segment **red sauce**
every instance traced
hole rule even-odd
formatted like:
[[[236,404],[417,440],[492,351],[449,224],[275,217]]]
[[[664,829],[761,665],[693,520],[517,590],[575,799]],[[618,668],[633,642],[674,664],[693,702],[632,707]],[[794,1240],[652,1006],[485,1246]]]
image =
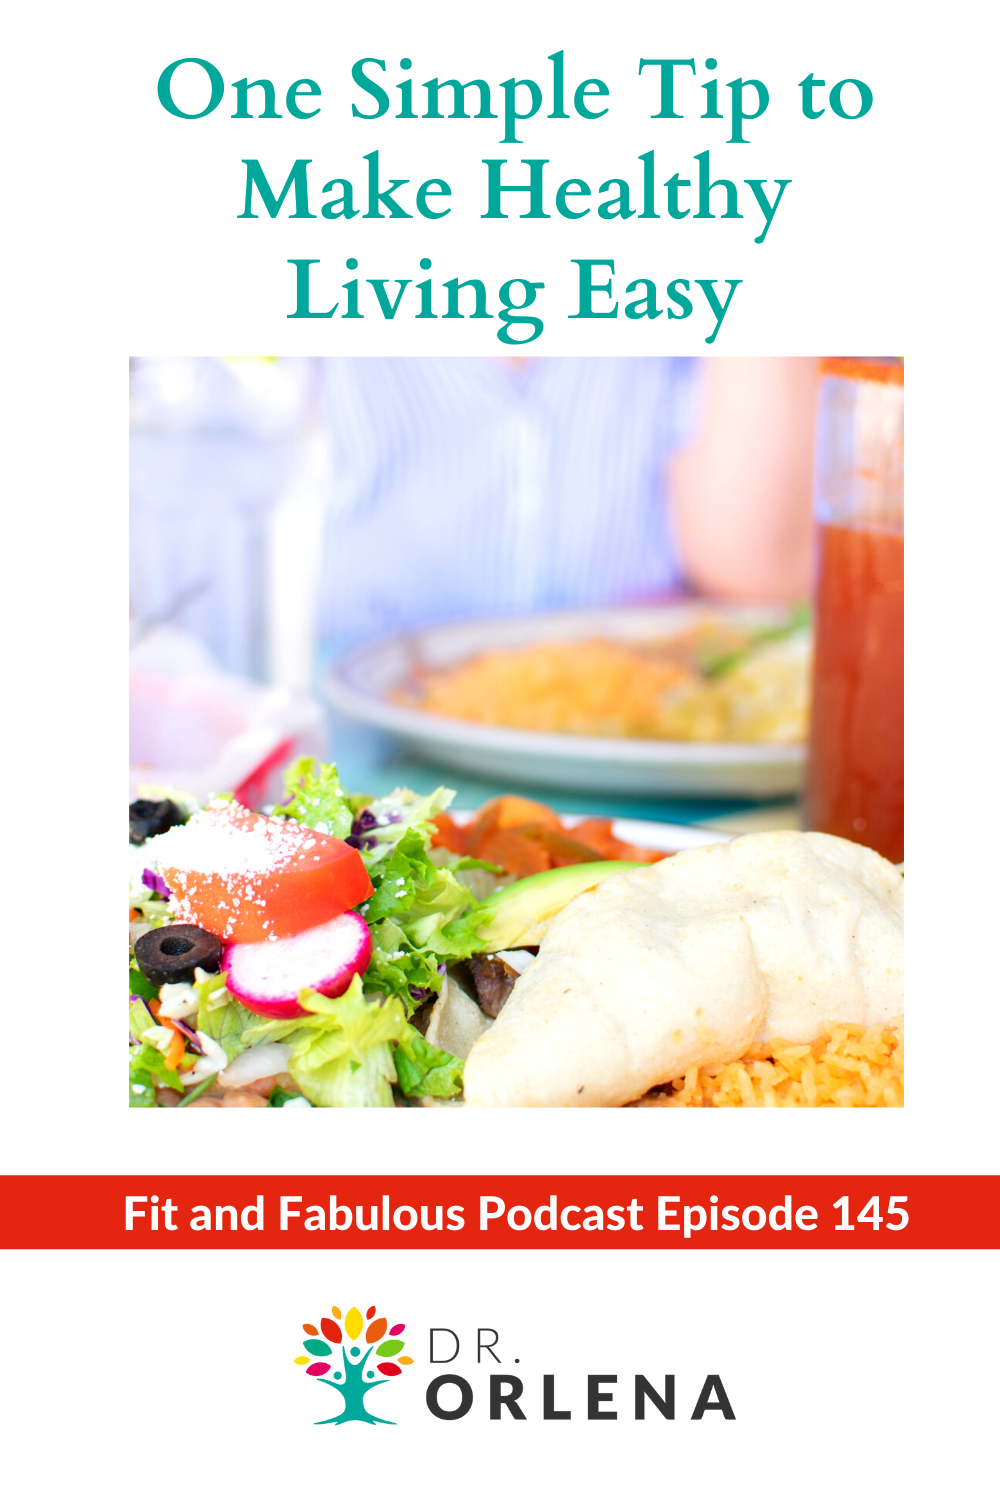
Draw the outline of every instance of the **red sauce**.
[[[864,357],[827,357],[820,360],[819,370],[821,375],[831,375],[847,379],[862,380],[883,384],[904,385],[904,374],[902,362],[898,360],[880,360]]]
[[[895,863],[904,859],[903,644],[903,533],[825,524],[819,528],[819,569],[811,735],[804,808],[806,828],[838,835],[873,848]]]

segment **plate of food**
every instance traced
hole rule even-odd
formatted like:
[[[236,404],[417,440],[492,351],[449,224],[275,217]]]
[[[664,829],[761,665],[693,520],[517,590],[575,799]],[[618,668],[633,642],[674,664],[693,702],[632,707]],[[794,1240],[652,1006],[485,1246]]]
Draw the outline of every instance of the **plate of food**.
[[[334,766],[302,761],[290,768],[285,800],[270,812],[253,813],[228,796],[201,805],[170,788],[150,788],[130,807],[129,988],[129,1103],[131,1107],[893,1107],[903,1104],[902,873],[873,851],[830,835],[785,831],[728,838],[689,828],[558,814],[543,804],[514,795],[498,797],[473,814],[452,816],[446,787],[424,797],[402,788],[378,799],[344,793]]]
[[[426,759],[501,781],[609,793],[766,798],[793,795],[800,785],[807,734],[811,635],[805,609],[671,603],[653,607],[598,609],[434,626],[364,644],[335,660],[326,679],[327,695],[339,711],[390,732]]]

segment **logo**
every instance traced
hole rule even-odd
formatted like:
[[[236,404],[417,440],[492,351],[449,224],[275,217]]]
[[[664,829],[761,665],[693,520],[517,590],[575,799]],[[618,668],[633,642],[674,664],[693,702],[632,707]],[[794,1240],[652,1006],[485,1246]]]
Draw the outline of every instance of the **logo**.
[[[401,1337],[406,1325],[400,1322],[389,1328],[386,1317],[376,1317],[376,1307],[369,1307],[364,1317],[356,1306],[343,1317],[338,1307],[332,1306],[332,1318],[322,1317],[318,1328],[308,1322],[301,1326],[308,1337],[302,1341],[306,1353],[293,1361],[310,1375],[339,1393],[344,1403],[341,1413],[319,1421],[314,1425],[339,1425],[351,1421],[361,1421],[370,1424],[396,1425],[388,1419],[377,1416],[367,1410],[365,1403],[370,1392],[403,1372],[401,1367],[411,1365],[414,1360],[400,1352],[406,1347]],[[333,1367],[326,1357],[336,1358],[336,1352],[341,1355],[342,1369],[333,1371],[332,1380],[326,1377]],[[372,1368],[366,1368],[373,1354],[379,1362]],[[376,1380],[376,1371],[384,1378]]]

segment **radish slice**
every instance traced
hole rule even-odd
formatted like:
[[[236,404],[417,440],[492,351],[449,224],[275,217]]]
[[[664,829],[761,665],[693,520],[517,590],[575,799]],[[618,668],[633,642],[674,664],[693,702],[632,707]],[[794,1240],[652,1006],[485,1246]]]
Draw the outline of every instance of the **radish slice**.
[[[305,987],[331,997],[346,991],[354,975],[367,969],[373,947],[368,926],[359,914],[350,912],[286,938],[230,945],[223,953],[222,964],[228,990],[252,1013],[271,1019],[285,1020],[308,1014],[298,1005],[298,993]]]

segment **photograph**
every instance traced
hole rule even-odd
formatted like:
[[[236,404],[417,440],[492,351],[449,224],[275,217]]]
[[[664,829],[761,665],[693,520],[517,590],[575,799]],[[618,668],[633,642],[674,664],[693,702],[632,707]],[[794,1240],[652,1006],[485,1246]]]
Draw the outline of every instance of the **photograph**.
[[[903,1105],[903,357],[519,356],[134,357],[130,362],[130,584],[129,1106],[142,1108],[389,1107],[897,1108]]]

